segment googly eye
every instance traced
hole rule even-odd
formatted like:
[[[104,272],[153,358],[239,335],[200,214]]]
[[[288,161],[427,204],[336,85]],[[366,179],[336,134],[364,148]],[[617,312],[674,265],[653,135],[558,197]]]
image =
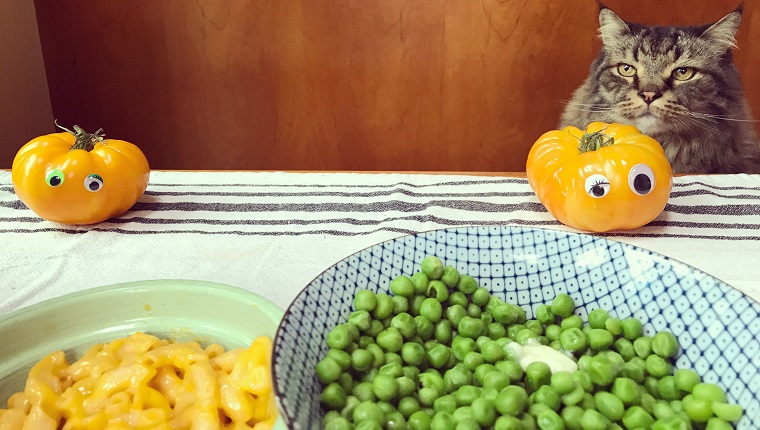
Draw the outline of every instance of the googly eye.
[[[600,174],[595,174],[588,177],[585,181],[585,187],[586,191],[591,197],[595,198],[599,198],[603,197],[607,195],[610,189],[610,184],[608,179],[604,176]]]
[[[645,164],[637,164],[633,166],[629,172],[628,179],[629,185],[632,191],[639,196],[643,196],[648,194],[655,188],[655,177],[651,168]]]
[[[102,177],[96,174],[90,174],[85,178],[84,183],[84,188],[91,192],[96,192],[101,190],[103,186],[103,181]]]
[[[58,169],[53,169],[46,174],[46,182],[49,186],[53,187],[57,187],[63,184],[64,180],[64,175],[62,171]]]

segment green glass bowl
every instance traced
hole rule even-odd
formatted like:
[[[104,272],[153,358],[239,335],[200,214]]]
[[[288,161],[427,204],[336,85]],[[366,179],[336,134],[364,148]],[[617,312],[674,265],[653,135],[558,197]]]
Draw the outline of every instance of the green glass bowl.
[[[117,284],[90,289],[37,303],[0,317],[0,406],[7,407],[7,399],[11,394],[23,390],[28,372],[34,364],[52,351],[63,350],[69,363],[76,360],[93,344],[104,343],[139,331],[180,342],[197,341],[204,346],[216,342],[226,349],[248,347],[255,338],[262,335],[274,338],[279,323],[283,316],[283,310],[261,296],[243,289],[211,282],[187,280],[153,280]],[[275,428],[286,429],[280,418]]]

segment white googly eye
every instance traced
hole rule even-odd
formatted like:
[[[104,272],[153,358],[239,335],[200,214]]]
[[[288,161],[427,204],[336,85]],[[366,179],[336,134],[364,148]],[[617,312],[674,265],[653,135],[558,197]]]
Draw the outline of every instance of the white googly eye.
[[[648,194],[655,188],[655,177],[651,168],[645,164],[637,164],[633,166],[629,172],[628,179],[629,185],[632,191],[639,196],[643,196]]]
[[[91,192],[96,192],[101,190],[103,186],[103,181],[102,177],[96,174],[90,174],[85,178],[84,183],[84,188]]]
[[[591,197],[595,198],[599,198],[603,197],[607,195],[610,189],[610,184],[608,179],[604,176],[600,174],[595,174],[588,177],[585,181],[585,190]]]

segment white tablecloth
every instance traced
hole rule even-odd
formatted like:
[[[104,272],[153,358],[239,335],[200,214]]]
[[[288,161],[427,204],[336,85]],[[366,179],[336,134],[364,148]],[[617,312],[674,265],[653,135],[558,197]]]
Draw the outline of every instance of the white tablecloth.
[[[43,300],[101,285],[147,279],[196,279],[224,283],[257,292],[286,309],[298,292],[322,271],[352,253],[385,240],[407,234],[455,226],[506,224],[568,230],[544,210],[524,179],[512,177],[420,174],[237,172],[152,172],[147,192],[133,208],[116,219],[86,227],[65,226],[39,219],[13,193],[10,172],[0,172],[0,315]],[[760,175],[678,176],[667,209],[651,224],[633,231],[608,234],[611,238],[652,250],[696,267],[724,281],[760,301]]]

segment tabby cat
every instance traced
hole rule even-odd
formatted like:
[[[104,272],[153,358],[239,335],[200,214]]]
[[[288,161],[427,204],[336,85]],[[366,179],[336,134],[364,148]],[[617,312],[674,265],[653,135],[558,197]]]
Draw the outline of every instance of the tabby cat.
[[[589,76],[574,93],[562,116],[560,127],[571,125],[584,129],[591,121],[615,122],[631,124],[660,142],[675,173],[760,173],[760,146],[754,131],[754,125],[731,54],[742,15],[741,7],[711,25],[688,27],[653,27],[624,21],[608,8],[601,5],[599,15],[602,50],[591,66]]]

